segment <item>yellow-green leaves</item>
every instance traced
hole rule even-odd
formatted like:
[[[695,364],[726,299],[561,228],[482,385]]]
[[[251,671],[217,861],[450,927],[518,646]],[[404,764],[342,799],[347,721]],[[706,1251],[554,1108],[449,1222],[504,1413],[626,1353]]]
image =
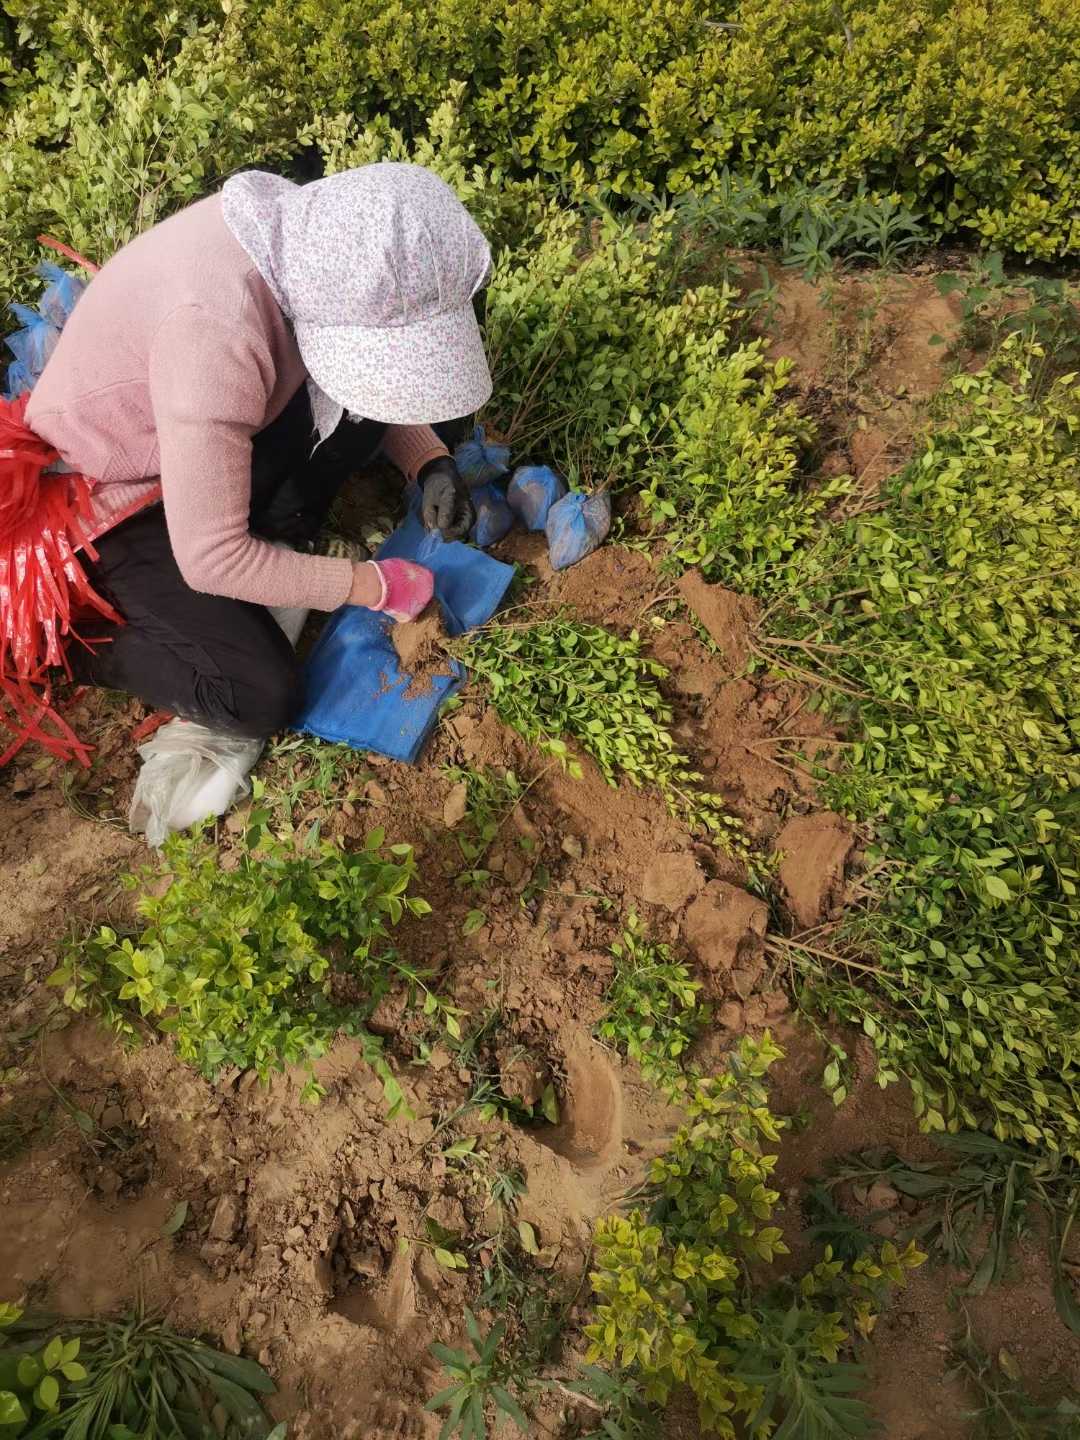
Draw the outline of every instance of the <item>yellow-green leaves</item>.
[[[389,943],[389,929],[406,911],[421,917],[430,907],[407,893],[417,873],[409,845],[386,846],[382,830],[372,831],[361,851],[349,852],[328,841],[298,849],[268,832],[266,810],[252,814],[245,843],[232,870],[221,868],[216,849],[204,835],[172,837],[166,848],[161,871],[172,878],[168,888],[159,893],[158,872],[148,871],[140,878],[150,885],[138,904],[144,927],[134,940],[106,928],[72,947],[56,976],[73,1008],[92,1008],[123,1033],[133,1034],[129,1006],[174,1036],[179,1053],[210,1078],[226,1064],[255,1069],[264,1081],[273,1070],[311,1063],[324,1053],[339,1028],[360,1038],[366,1059],[378,1073],[391,1113],[406,1109],[405,1096],[382,1053],[381,1042],[363,1029],[366,1017],[393,985],[405,986],[411,999],[422,995],[425,1013],[440,1020],[452,1035],[459,1029],[458,1012],[430,989],[423,975],[400,962]],[[331,981],[346,975],[354,992],[348,1005],[336,998]],[[322,1087],[309,1075],[302,1098],[317,1101]]]

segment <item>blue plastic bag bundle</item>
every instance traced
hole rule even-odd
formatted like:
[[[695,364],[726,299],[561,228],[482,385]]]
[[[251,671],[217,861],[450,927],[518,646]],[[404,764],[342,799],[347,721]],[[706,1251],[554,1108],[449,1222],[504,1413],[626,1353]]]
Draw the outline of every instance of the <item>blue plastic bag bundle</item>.
[[[562,479],[547,466],[519,466],[515,471],[507,489],[507,500],[511,508],[529,531],[544,531],[550,508],[566,494],[566,486]]]
[[[476,512],[476,519],[470,535],[473,544],[486,550],[503,538],[513,526],[514,517],[503,490],[496,485],[489,483],[473,489],[471,493]]]
[[[449,662],[449,675],[433,677],[424,692],[406,699],[411,677],[401,672],[390,633],[393,622],[389,618],[358,606],[344,606],[333,614],[316,643],[305,668],[306,700],[295,729],[410,763],[415,761],[434,727],[441,703],[461,685],[465,670],[456,662]],[[440,603],[446,632],[452,636],[489,621],[515,573],[512,567],[462,543],[427,534],[414,510],[379,549],[379,558],[401,557],[418,561],[434,571],[436,600]]]
[[[484,426],[476,424],[472,439],[460,443],[453,455],[459,471],[469,487],[480,487],[500,478],[508,472],[510,451],[507,445],[486,442]]]
[[[63,326],[85,288],[85,282],[50,263],[42,262],[37,271],[48,282],[36,308],[14,303],[9,308],[22,327],[4,341],[14,357],[7,370],[4,398],[11,400],[34,387],[57,343]]]
[[[554,570],[562,570],[580,561],[597,548],[607,536],[611,526],[611,502],[607,490],[589,494],[575,491],[566,495],[549,509],[545,528],[548,541],[550,562]]]

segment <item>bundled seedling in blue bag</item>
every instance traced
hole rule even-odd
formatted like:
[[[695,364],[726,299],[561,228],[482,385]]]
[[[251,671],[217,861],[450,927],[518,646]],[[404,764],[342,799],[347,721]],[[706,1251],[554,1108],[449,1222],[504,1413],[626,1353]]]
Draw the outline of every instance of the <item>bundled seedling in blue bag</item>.
[[[607,490],[588,494],[575,490],[554,503],[548,511],[545,528],[548,542],[550,563],[555,570],[561,570],[578,562],[594,551],[608,535],[611,523],[611,502]]]
[[[507,500],[512,510],[529,531],[544,531],[547,521],[548,513],[552,506],[566,494],[566,483],[548,466],[538,465],[534,466],[519,466],[515,471],[507,489]]]
[[[489,483],[474,488],[471,493],[476,513],[476,519],[470,535],[473,544],[482,549],[487,549],[506,536],[514,524],[514,517],[503,491],[497,484]]]
[[[461,442],[456,448],[454,458],[461,476],[470,487],[482,487],[508,474],[510,451],[508,445],[487,442],[484,427],[477,423],[471,439]]]

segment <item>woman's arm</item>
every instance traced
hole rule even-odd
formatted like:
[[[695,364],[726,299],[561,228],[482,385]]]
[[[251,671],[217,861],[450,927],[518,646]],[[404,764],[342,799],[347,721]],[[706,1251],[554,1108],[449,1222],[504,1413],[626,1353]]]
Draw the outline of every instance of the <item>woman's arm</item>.
[[[430,426],[409,425],[388,425],[382,444],[383,453],[406,477],[410,482],[415,482],[421,469],[432,460],[449,454],[449,450]]]
[[[255,538],[249,532],[252,436],[263,424],[274,377],[270,356],[237,337],[237,330],[195,305],[174,311],[158,329],[150,354],[150,387],[159,441],[163,500],[171,545],[182,575],[192,589],[265,605],[300,606],[329,612],[347,601],[354,587],[354,567],[348,560],[300,555]]]

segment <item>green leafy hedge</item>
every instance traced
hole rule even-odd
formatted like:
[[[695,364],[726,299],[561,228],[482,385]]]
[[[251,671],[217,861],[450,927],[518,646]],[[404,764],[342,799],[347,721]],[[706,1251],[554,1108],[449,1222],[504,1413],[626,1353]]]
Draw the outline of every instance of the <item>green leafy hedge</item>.
[[[1011,0],[993,5],[965,0],[844,0],[751,0],[717,5],[709,16],[692,0],[552,0],[507,6],[500,0],[432,0],[407,12],[378,0],[269,0],[270,19],[254,36],[260,64],[278,87],[296,86],[307,109],[387,115],[408,131],[441,102],[454,78],[467,77],[466,113],[479,157],[513,175],[538,175],[563,192],[597,184],[618,194],[708,187],[726,170],[762,170],[772,184],[839,178],[852,192],[861,184],[925,213],[932,229],[1043,257],[1080,250],[1080,10],[1068,0]]]
[[[908,1077],[930,1128],[976,1126],[990,1116],[998,1134],[1080,1155],[1080,947],[1080,757],[1080,660],[1075,639],[1080,628],[1080,389],[1073,375],[1043,385],[1041,348],[1016,334],[980,374],[958,374],[945,389],[923,452],[885,487],[886,507],[830,529],[790,567],[791,604],[781,628],[834,687],[855,741],[848,772],[830,780],[835,801],[874,824],[886,864],[871,885],[875,900],[847,926],[847,935],[876,966],[871,979],[822,966],[812,951],[795,952],[825,1004],[861,1024],[878,1049],[881,1080]]]
[[[162,199],[177,204],[233,167],[299,148],[306,128],[379,126],[410,141],[449,98],[457,96],[460,143],[497,188],[536,181],[561,200],[590,190],[617,197],[711,189],[729,173],[758,174],[767,187],[836,182],[842,193],[889,197],[920,214],[932,235],[955,235],[1038,258],[1080,253],[1080,8],[1069,0],[794,0],[719,0],[706,15],[695,0],[426,0],[228,0],[224,28],[202,0],[192,0],[159,21],[149,6],[106,0],[90,21],[75,0],[5,0],[0,61],[0,114],[7,113],[2,149],[22,201],[0,194],[0,242],[26,244],[19,214],[54,166],[72,168],[64,142],[125,112],[125,89],[145,74],[155,86],[166,137],[185,146],[189,113],[170,105],[166,77],[175,62],[197,88],[203,69],[211,76],[210,88],[195,100],[209,113],[197,135],[192,188],[166,186]],[[176,52],[200,27],[206,57],[185,69]],[[104,157],[83,153],[79,170],[92,180]],[[49,162],[36,167],[25,147]],[[217,49],[223,27],[229,49]]]

